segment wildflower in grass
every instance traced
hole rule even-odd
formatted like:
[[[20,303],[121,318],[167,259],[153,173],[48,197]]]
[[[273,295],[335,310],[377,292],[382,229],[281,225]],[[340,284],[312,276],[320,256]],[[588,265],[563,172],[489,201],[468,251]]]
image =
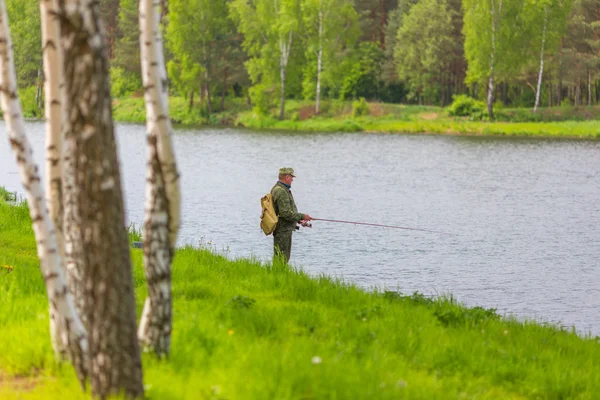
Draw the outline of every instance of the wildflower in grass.
[[[312,359],[312,363],[316,365],[321,364],[322,362],[322,358],[318,356],[314,356]]]
[[[11,272],[14,268],[13,266],[9,265],[1,265],[0,268],[1,268],[6,271],[9,272]]]
[[[228,331],[228,335],[233,335],[234,334],[234,330],[233,329],[229,329]]]

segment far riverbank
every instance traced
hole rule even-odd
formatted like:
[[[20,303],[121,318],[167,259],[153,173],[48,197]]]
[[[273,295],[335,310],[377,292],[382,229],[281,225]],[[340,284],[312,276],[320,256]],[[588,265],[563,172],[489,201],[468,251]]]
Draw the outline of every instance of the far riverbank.
[[[314,102],[289,100],[286,104],[286,119],[279,120],[272,116],[259,116],[242,103],[230,101],[225,103],[225,111],[212,113],[209,117],[204,108],[197,104],[190,109],[188,101],[178,97],[172,97],[169,104],[171,118],[175,123],[186,126],[220,126],[243,127],[262,130],[270,130],[308,132],[352,132],[387,133],[432,134],[471,136],[497,136],[595,139],[600,137],[600,107],[558,107],[542,109],[535,114],[529,109],[502,109],[497,111],[497,121],[478,121],[468,117],[450,117],[444,108],[438,107],[404,105],[377,103],[367,103],[368,108],[358,114],[351,101],[323,101],[322,112],[317,116],[314,112]],[[114,117],[117,122],[145,123],[145,108],[143,98],[139,97],[114,99]]]

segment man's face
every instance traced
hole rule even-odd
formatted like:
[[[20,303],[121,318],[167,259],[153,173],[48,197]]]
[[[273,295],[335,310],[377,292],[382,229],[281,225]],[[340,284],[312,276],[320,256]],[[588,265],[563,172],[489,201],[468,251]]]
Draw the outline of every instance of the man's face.
[[[294,178],[292,175],[285,175],[282,181],[284,183],[291,186],[292,183]]]

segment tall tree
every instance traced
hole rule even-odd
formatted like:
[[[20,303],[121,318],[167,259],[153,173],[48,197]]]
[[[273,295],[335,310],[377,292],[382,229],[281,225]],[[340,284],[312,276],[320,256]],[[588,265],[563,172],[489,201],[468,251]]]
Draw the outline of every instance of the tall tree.
[[[301,6],[307,40],[307,58],[314,60],[316,64],[315,113],[319,115],[322,83],[322,75],[324,64],[328,64],[325,68],[340,61],[335,57],[345,45],[354,41],[358,35],[357,14],[350,0],[302,0]]]
[[[179,179],[171,137],[173,131],[169,117],[167,80],[160,27],[160,15],[159,4],[152,0],[141,0],[140,5],[140,42],[142,66],[142,75],[145,91],[145,99],[147,118],[147,151],[148,155],[145,220],[144,227],[144,263],[149,295],[145,303],[138,333],[141,342],[160,356],[169,355],[172,324],[171,269],[180,222],[180,202]]]
[[[238,28],[245,36],[243,46],[251,58],[247,63],[247,68],[254,85],[269,85],[277,82],[276,74],[273,66],[277,64],[279,77],[278,81],[280,93],[279,119],[284,119],[285,112],[286,78],[293,42],[298,40],[298,29],[300,22],[300,5],[299,0],[233,0],[230,7],[233,18],[238,24]]]
[[[131,74],[140,74],[139,30],[138,13],[138,7],[139,1],[135,0],[120,0],[120,4],[118,16],[119,36],[115,42],[114,49],[115,58],[112,62],[113,67],[121,68]]]
[[[58,327],[57,331],[63,333],[56,339],[62,342],[54,348],[65,349],[74,365],[80,382],[84,384],[87,373],[87,356],[88,345],[86,331],[77,313],[73,298],[68,289],[54,223],[47,210],[38,166],[34,160],[32,147],[25,133],[25,127],[18,93],[8,21],[4,0],[0,0],[0,104],[5,122],[10,143],[18,165],[21,181],[25,190],[37,246],[37,251],[49,301],[52,324]]]
[[[188,76],[190,81],[197,81],[202,83],[202,94],[206,97],[207,111],[212,114],[211,84],[217,74],[215,67],[217,61],[225,51],[225,43],[235,32],[228,15],[227,1],[223,0],[170,0],[169,5],[169,22],[167,26],[166,38],[174,57],[173,62],[179,66],[179,73]]]
[[[88,333],[89,343],[89,368],[93,396],[104,398],[112,394],[124,393],[130,397],[143,397],[142,368],[136,330],[136,314],[131,259],[125,223],[122,189],[112,116],[107,45],[98,2],[90,0],[58,0],[65,65],[65,105],[68,117],[65,122],[65,161],[64,165],[65,235],[67,254],[72,262],[71,271],[81,300],[79,304]]]
[[[514,57],[512,50],[513,43],[509,40],[514,30],[512,24],[517,20],[516,16],[520,5],[519,0],[463,0],[464,17],[465,53],[468,63],[467,80],[471,82],[482,82],[487,80],[487,106],[490,118],[494,119],[493,104],[496,80],[497,76],[512,71],[519,70],[522,63]]]
[[[531,47],[539,51],[539,67],[537,75],[537,82],[535,92],[535,100],[533,112],[536,112],[540,103],[540,96],[542,88],[542,81],[544,72],[545,58],[546,53],[556,51],[558,44],[566,29],[567,23],[567,18],[571,10],[572,4],[572,0],[538,0],[527,3],[524,14],[527,24],[527,28],[522,31],[530,41]]]
[[[119,20],[119,11],[121,0],[103,0],[100,4],[102,19],[105,26],[105,30],[107,39],[108,55],[109,59],[113,59],[115,54],[115,48],[116,40],[119,35],[119,28],[118,24]]]
[[[13,36],[15,48],[15,56],[14,61],[19,87],[23,88],[35,85],[41,85],[40,73],[41,63],[40,16],[38,3],[34,1],[7,0],[6,4],[8,16],[12,22],[11,25],[11,33]]]
[[[452,47],[452,15],[445,0],[422,0],[411,8],[398,32],[396,47],[394,52],[399,77],[409,82],[412,93],[418,97],[420,104],[423,96],[432,100],[439,99],[444,101],[441,91],[446,80],[453,54],[447,50]]]
[[[405,0],[354,0],[355,6],[360,16],[360,20],[362,35],[362,41],[368,41],[378,43],[381,49],[387,48],[386,37],[386,24],[390,13],[399,6],[398,5]]]

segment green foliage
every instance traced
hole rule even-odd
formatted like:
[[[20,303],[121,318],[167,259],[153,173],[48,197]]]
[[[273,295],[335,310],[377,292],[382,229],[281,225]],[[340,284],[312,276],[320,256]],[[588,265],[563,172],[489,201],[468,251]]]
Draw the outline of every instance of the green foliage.
[[[28,86],[30,87],[20,88],[19,91],[19,95],[21,103],[23,113],[25,117],[34,118],[42,117],[44,112],[43,107],[43,101],[38,102],[36,98],[38,93],[38,88],[35,86]],[[37,107],[39,103],[42,107]]]
[[[256,300],[246,296],[241,295],[237,295],[232,298],[231,299],[228,303],[232,308],[244,309],[248,309],[252,307],[256,302]]]
[[[39,3],[34,1],[10,0],[6,0],[6,6],[11,36],[14,48],[14,59],[15,71],[17,76],[18,86],[22,88],[36,85],[41,83],[42,78],[41,71],[42,64],[40,18]]]
[[[139,2],[136,0],[119,0],[119,6],[118,25],[120,35],[115,44],[115,57],[112,62],[111,71],[117,70],[122,70],[124,76],[131,77],[137,83],[141,82],[140,46],[139,41],[139,27],[138,14]],[[125,92],[132,92],[142,88],[141,83],[138,88],[127,88]],[[113,90],[115,89],[113,84]]]
[[[452,35],[452,15],[445,0],[421,0],[411,8],[409,14],[404,17],[402,26],[398,29],[394,54],[399,78],[409,83],[412,97],[419,97],[424,96],[429,99],[437,100],[440,96],[440,74],[450,70],[447,66],[454,62],[453,57],[448,57],[448,54],[453,55],[451,50],[454,46]]]
[[[254,111],[257,115],[261,116],[265,116],[269,115],[271,109],[274,105],[274,100],[277,96],[274,96],[274,87],[267,87],[266,85],[258,84],[250,87],[250,94],[252,101]]]
[[[111,78],[111,93],[113,97],[121,97],[128,96],[137,92],[141,92],[143,86],[141,81],[141,77],[139,73],[134,73],[119,67],[112,67],[110,72]]]
[[[345,73],[340,90],[340,100],[356,98],[360,96],[370,99],[376,98],[380,87],[379,80],[381,72],[381,65],[384,55],[383,51],[376,43],[370,42],[362,42],[356,51],[343,60],[343,69]]]
[[[360,33],[358,22],[358,14],[354,8],[351,0],[301,0],[302,21],[304,25],[304,33],[306,40],[304,47],[307,62],[303,72],[303,99],[316,99],[316,90],[319,56],[321,57],[321,96],[330,91],[334,92],[339,88],[343,74],[339,73],[339,62],[345,51],[354,47]]]
[[[357,100],[355,100],[352,104],[352,116],[356,118],[356,117],[365,116],[369,115],[369,107],[364,97],[362,97]]]
[[[466,95],[454,95],[453,98],[453,102],[447,109],[448,114],[451,116],[457,116],[461,117],[466,116],[474,116],[484,112],[486,108],[485,104],[481,101],[476,100]]]

